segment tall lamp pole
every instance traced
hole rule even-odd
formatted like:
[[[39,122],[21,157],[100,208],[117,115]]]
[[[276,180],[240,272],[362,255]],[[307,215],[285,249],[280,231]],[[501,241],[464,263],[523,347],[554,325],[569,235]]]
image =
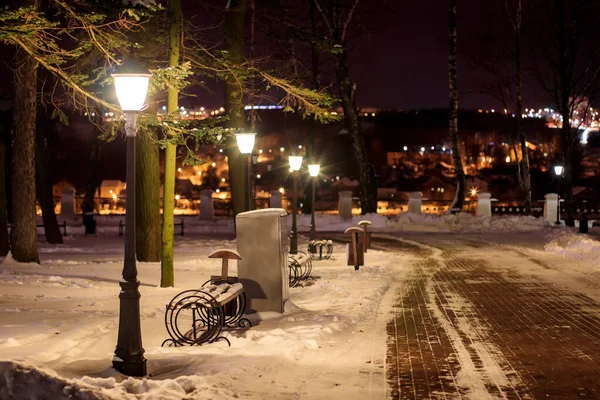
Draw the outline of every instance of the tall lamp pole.
[[[556,225],[560,225],[560,200],[561,196],[560,191],[560,180],[564,171],[564,167],[561,165],[558,165],[554,166],[554,171],[557,177],[558,177],[557,190],[558,199],[557,200],[557,218]]]
[[[320,169],[320,164],[312,164],[308,166],[309,173],[312,178],[312,185],[311,208],[311,218],[310,235],[309,234],[310,241],[316,239],[315,211],[315,200],[316,182]]]
[[[255,208],[256,206],[256,185],[257,175],[255,175],[257,168],[257,166],[258,154],[253,153],[252,155],[251,153],[252,167],[252,171],[253,193],[253,197],[255,204]]]
[[[297,218],[297,186],[298,172],[301,167],[302,163],[302,156],[289,156],[289,161],[290,169],[292,173],[293,181],[293,189],[292,212],[292,227],[290,247],[290,254],[298,254]]]
[[[244,195],[245,199],[244,204],[245,205],[244,210],[248,212],[250,208],[249,203],[249,162],[248,158],[252,152],[254,145],[256,133],[240,133],[235,134],[238,146],[240,153],[244,155]]]
[[[127,140],[126,191],[126,223],[124,259],[124,264],[120,283],[121,289],[119,296],[120,302],[118,340],[113,359],[113,367],[123,374],[133,376],[145,376],[147,372],[141,335],[139,281],[137,277],[135,240],[136,226],[135,203],[136,173],[136,148],[137,120],[138,112],[143,109],[148,87],[149,79],[151,75],[146,71],[137,70],[132,66],[122,68],[119,72],[113,75],[118,100],[126,118],[125,127]]]

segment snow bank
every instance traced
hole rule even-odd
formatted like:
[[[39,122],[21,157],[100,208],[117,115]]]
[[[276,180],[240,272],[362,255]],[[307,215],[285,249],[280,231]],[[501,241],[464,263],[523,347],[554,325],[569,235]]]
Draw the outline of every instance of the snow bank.
[[[351,226],[356,226],[360,220],[368,220],[372,222],[371,230],[378,232],[515,232],[541,230],[546,224],[542,218],[535,218],[531,216],[497,216],[491,217],[475,216],[471,214],[461,213],[454,215],[438,215],[403,213],[394,217],[389,217],[379,214],[371,214],[355,216],[351,219],[345,220],[336,215],[318,215],[316,222],[317,230],[326,231],[342,231]],[[301,215],[298,221],[299,230],[308,230],[310,226],[310,215]]]
[[[600,269],[600,243],[589,236],[578,234],[571,230],[562,229],[554,232],[549,241],[545,246],[545,251],[553,253],[574,261],[577,261],[595,269]]]
[[[128,378],[119,383],[116,378],[98,378],[84,377],[80,379],[69,379],[58,376],[53,370],[41,369],[27,363],[14,361],[0,362],[0,398],[7,399],[48,399],[59,400],[63,399],[90,400],[108,400],[135,399],[142,398],[146,400],[179,400],[183,398],[206,399],[235,397],[232,391],[216,388],[208,384],[206,379],[198,375],[180,377],[158,381],[143,379]]]

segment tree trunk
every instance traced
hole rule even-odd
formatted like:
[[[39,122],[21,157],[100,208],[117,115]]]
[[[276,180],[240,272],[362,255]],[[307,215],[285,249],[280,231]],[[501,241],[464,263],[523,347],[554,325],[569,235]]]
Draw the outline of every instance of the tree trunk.
[[[373,169],[367,153],[364,137],[360,124],[354,96],[355,86],[350,77],[349,70],[347,63],[347,55],[344,48],[336,57],[336,74],[340,91],[341,102],[344,112],[344,118],[351,135],[354,152],[354,156],[358,164],[359,170],[360,199],[361,205],[361,214],[373,213],[377,213],[377,193],[375,179]]]
[[[86,213],[92,213],[90,219],[93,219],[93,213],[96,212],[95,202],[95,198],[98,187],[98,171],[100,159],[101,145],[101,140],[99,136],[99,130],[95,127],[94,132],[95,136],[90,157],[90,170],[89,179],[81,206],[81,211],[85,218]],[[100,123],[99,119],[96,123]]]
[[[37,195],[41,209],[46,239],[47,243],[52,244],[62,244],[63,242],[54,208],[54,202],[50,169],[48,161],[48,152],[46,144],[46,137],[52,126],[52,122],[43,107],[39,107],[37,115],[36,126],[35,153],[35,167]]]
[[[567,24],[568,24],[565,7],[565,1],[558,1],[558,14],[559,18],[558,25],[559,74],[560,86],[560,110],[563,118],[561,134],[564,162],[564,168],[563,175],[565,207],[566,213],[564,217],[566,226],[574,226],[573,203],[573,187],[572,164],[573,142],[571,139],[571,110],[569,98],[573,89],[572,84],[573,75],[570,71],[570,65],[572,61],[569,57],[568,46],[568,33]],[[572,99],[573,103],[577,99]]]
[[[458,134],[458,99],[457,76],[457,37],[456,24],[457,0],[450,0],[449,15],[449,131],[452,143],[452,153],[457,182],[457,187],[454,199],[449,211],[456,209],[462,210],[464,203],[465,178],[460,150],[460,146]]]
[[[36,201],[35,176],[35,141],[37,62],[22,50],[18,48],[15,59],[16,63],[14,74],[15,86],[12,170],[12,185],[13,199],[18,200],[12,202],[11,252],[13,257],[16,261],[28,263],[30,262],[39,263],[37,242]],[[37,0],[27,0],[20,4],[24,6],[33,6],[37,8],[38,4]]]
[[[315,142],[318,122],[313,118],[311,118],[308,123],[309,124],[308,128],[306,146],[306,157],[309,163],[319,163],[316,152],[315,146]],[[311,55],[312,77],[312,88],[317,91],[320,90],[319,51],[314,40],[311,43]],[[305,192],[302,210],[302,214],[310,214],[312,211],[313,193],[312,177],[305,186]],[[316,11],[314,1],[311,1],[309,7],[309,17],[311,24],[311,33],[315,38],[317,34],[316,17]]]
[[[10,126],[7,126],[2,118],[0,122],[0,166],[2,167],[0,170],[0,256],[7,256],[9,249],[9,239],[7,226],[8,222],[7,215],[7,202],[6,171],[7,171],[6,164],[6,156],[5,135],[10,135]]]
[[[522,156],[520,178],[521,187],[525,194],[525,208],[527,214],[532,214],[531,180],[529,159],[526,138],[522,130],[522,94],[523,78],[522,67],[521,44],[521,29],[522,15],[521,0],[518,0],[517,5],[515,27],[515,59],[517,80],[516,85],[516,134],[520,141]]]
[[[154,130],[139,132],[137,138],[136,193],[136,253],[138,261],[149,262],[157,262],[161,260],[161,226],[160,203],[160,175],[156,172],[160,170],[159,151],[156,141],[156,134]]]
[[[252,198],[252,191],[245,187],[244,162],[244,155],[240,154],[235,137],[230,136],[227,141],[226,148],[228,159],[229,174],[233,211],[234,217],[245,209],[245,192],[250,198],[251,209],[254,202]],[[225,15],[224,31],[226,38],[226,46],[229,58],[231,62],[239,64],[243,62],[244,21],[246,5],[246,0],[230,0]],[[243,94],[241,88],[237,85],[233,76],[229,76],[226,80],[224,86],[225,108],[229,119],[226,125],[234,130],[242,128],[244,124],[244,113]]]
[[[165,152],[163,203],[162,249],[161,264],[161,287],[174,287],[174,223],[174,198],[176,159],[176,145],[168,143]],[[180,40],[182,24],[182,16],[180,0],[170,0],[168,9],[169,27],[169,66],[178,66],[180,59]],[[176,89],[168,88],[167,113],[173,113],[177,111],[178,107],[178,96],[179,92]]]

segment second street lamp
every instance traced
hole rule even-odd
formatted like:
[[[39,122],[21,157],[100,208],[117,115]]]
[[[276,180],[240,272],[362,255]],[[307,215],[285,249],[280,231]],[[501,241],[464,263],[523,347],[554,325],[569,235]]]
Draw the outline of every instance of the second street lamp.
[[[254,145],[256,133],[236,133],[235,135],[240,153],[244,155],[244,195],[245,199],[244,204],[244,211],[249,211],[250,206],[249,205],[249,163],[248,158],[252,152]]]
[[[136,226],[135,194],[136,182],[136,148],[137,120],[138,112],[143,109],[148,87],[149,80],[151,76],[148,72],[136,69],[131,65],[121,69],[119,73],[113,74],[117,96],[121,107],[125,114],[125,127],[127,140],[126,193],[126,223],[124,259],[122,278],[120,282],[121,290],[119,296],[120,302],[118,340],[113,359],[113,368],[126,375],[137,376],[145,376],[147,372],[141,335],[139,281],[137,277],[135,238]]]
[[[311,208],[311,218],[310,235],[309,234],[310,241],[316,239],[315,211],[315,200],[316,182],[320,169],[320,165],[316,164],[312,164],[308,166],[309,173],[312,178],[312,185]]]
[[[290,246],[290,254],[298,254],[297,218],[297,186],[298,172],[301,167],[302,163],[302,156],[289,156],[289,161],[290,169],[292,173],[293,181],[293,189],[292,212],[292,232]]]
[[[564,171],[564,167],[561,165],[557,165],[555,166],[554,167],[554,171],[558,179],[557,190],[557,196],[558,194],[557,203],[557,216],[556,225],[560,225],[560,201],[561,197],[560,184],[560,180],[562,176]]]

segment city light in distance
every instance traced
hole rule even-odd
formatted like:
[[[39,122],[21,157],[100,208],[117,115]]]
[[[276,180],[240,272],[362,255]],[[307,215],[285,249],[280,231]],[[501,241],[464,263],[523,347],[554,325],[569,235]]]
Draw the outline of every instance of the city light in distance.
[[[285,149],[283,148],[285,147],[281,147],[280,150],[282,152],[284,152]]]
[[[178,172],[182,172],[182,168],[178,168],[177,170]]]
[[[216,163],[214,161],[211,165],[212,167],[216,167]]]
[[[221,181],[224,182],[227,180],[224,178],[222,178]]]
[[[257,179],[260,179],[261,177],[260,173],[259,175],[258,173],[256,176]]]
[[[408,149],[407,145],[406,147],[405,145],[403,148],[404,151],[407,151]]]
[[[179,196],[181,195],[177,194],[175,196],[175,200],[179,201],[181,197]]]
[[[279,192],[283,194],[284,193],[284,189],[285,188],[281,187],[279,188]]]
[[[216,191],[216,193],[220,193],[220,189],[216,189],[215,193]]]

